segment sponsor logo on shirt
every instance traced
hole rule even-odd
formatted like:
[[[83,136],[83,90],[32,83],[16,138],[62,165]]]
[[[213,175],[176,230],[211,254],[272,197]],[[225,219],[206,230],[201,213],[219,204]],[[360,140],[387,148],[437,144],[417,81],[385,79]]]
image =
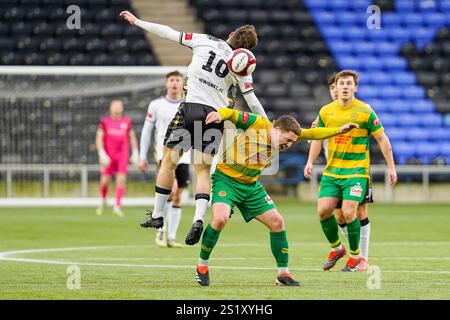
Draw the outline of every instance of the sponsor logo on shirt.
[[[153,113],[147,113],[147,118],[151,119],[153,117],[152,114]]]
[[[380,124],[380,120],[378,119],[379,118],[375,119],[373,123],[375,125],[373,126],[378,126]]]
[[[252,87],[252,83],[250,82],[245,82],[244,85],[245,90],[253,88]]]

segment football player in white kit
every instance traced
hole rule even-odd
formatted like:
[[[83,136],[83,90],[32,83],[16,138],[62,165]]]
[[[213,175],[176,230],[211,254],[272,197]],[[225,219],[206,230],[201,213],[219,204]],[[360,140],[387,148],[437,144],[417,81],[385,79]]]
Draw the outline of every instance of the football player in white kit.
[[[147,155],[152,137],[153,129],[155,132],[155,159],[159,167],[163,154],[163,143],[166,131],[171,121],[175,115],[181,102],[183,90],[183,76],[179,71],[174,71],[166,74],[166,95],[150,102],[141,135],[140,144],[140,154],[139,169],[144,172],[148,169]],[[181,196],[184,189],[188,186],[190,178],[189,175],[190,152],[186,152],[180,159],[176,168],[175,173],[176,178],[173,185],[171,195],[165,208],[164,216],[168,221],[163,227],[158,229],[155,241],[157,245],[165,247],[178,248],[183,246],[176,242],[176,236],[181,216]]]
[[[186,244],[193,245],[199,241],[203,230],[203,223],[210,197],[211,182],[210,175],[210,169],[213,156],[218,150],[222,138],[223,122],[205,125],[206,116],[211,112],[228,106],[228,91],[233,86],[238,86],[252,112],[267,117],[262,106],[253,91],[251,75],[240,77],[231,73],[227,67],[226,62],[236,48],[244,48],[250,50],[257,45],[258,39],[254,26],[249,25],[241,26],[231,33],[226,41],[204,34],[179,32],[167,26],[140,20],[128,11],[123,11],[119,15],[131,25],[136,25],[149,32],[161,37],[191,48],[193,52],[192,60],[188,68],[184,98],[177,113],[169,126],[165,138],[163,156],[155,187],[155,202],[153,211],[148,213],[149,217],[141,223],[142,227],[161,228],[164,223],[163,217],[165,204],[170,195],[174,179],[174,172],[181,154],[193,147],[196,179],[195,212],[192,227],[185,240]]]

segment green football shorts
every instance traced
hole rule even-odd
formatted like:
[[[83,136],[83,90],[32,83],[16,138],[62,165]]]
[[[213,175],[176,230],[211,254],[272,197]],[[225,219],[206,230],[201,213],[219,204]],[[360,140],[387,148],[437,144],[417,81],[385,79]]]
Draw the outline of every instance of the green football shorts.
[[[368,178],[335,178],[323,175],[320,183],[319,194],[319,198],[326,197],[331,197],[346,200],[353,200],[362,203],[365,197],[365,193],[367,188]]]
[[[277,207],[266,191],[262,184],[258,181],[248,184],[244,184],[239,182],[219,171],[216,169],[212,176],[212,197],[211,204],[213,205],[219,202],[225,203],[231,206],[232,212],[234,212],[234,207],[237,206],[246,222],[248,222],[257,216]]]

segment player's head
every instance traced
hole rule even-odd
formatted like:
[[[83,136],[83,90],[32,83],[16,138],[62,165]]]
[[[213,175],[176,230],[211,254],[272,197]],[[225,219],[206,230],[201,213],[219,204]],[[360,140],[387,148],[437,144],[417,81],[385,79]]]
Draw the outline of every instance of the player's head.
[[[110,102],[110,114],[112,118],[121,118],[123,113],[123,103],[121,100],[115,99]]]
[[[336,85],[336,74],[338,73],[333,73],[328,80],[328,85],[330,94],[333,101],[338,99],[338,93]]]
[[[258,39],[255,27],[252,25],[244,25],[231,32],[227,40],[227,42],[231,45],[233,49],[244,48],[250,50],[255,47],[258,43]]]
[[[336,74],[336,85],[338,93],[338,98],[343,101],[347,101],[354,98],[355,94],[357,91],[357,87],[359,79],[358,72],[351,70],[343,70]]]
[[[288,148],[295,142],[300,134],[301,130],[300,124],[298,122],[294,117],[288,115],[284,115],[279,118],[274,122],[270,135],[271,140],[273,145],[277,146],[281,150]]]
[[[183,75],[178,71],[173,71],[166,74],[166,86],[167,94],[172,97],[181,95],[182,94],[183,84]]]

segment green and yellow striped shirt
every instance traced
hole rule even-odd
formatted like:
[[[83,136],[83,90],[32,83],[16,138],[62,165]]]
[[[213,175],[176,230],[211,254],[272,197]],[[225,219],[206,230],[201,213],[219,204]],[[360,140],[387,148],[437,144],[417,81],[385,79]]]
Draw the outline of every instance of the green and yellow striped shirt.
[[[384,130],[382,125],[376,114],[369,105],[357,99],[350,105],[344,107],[339,105],[339,99],[322,107],[319,114],[319,123],[317,127],[332,127],[341,126],[350,122],[358,124],[360,127],[345,134],[338,135],[328,140],[328,158],[327,165],[323,174],[335,178],[349,178],[356,177],[369,178],[370,156],[369,149],[370,139],[370,135],[376,135]]]

